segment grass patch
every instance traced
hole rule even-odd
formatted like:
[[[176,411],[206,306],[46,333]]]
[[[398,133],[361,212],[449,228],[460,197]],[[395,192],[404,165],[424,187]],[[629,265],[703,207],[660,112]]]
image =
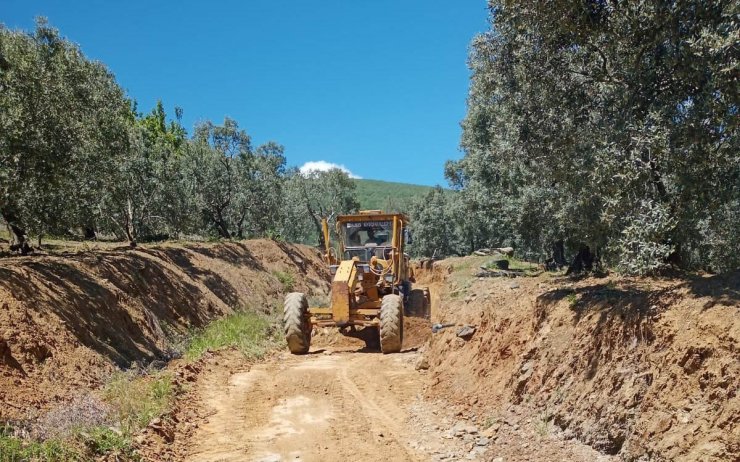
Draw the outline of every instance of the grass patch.
[[[104,455],[116,460],[139,461],[132,442],[133,437],[154,419],[168,412],[174,402],[176,390],[170,374],[162,372],[143,376],[139,370],[116,373],[102,391],[102,399],[96,394],[83,395],[52,410],[26,431],[17,431],[10,426],[0,427],[0,462],[27,462],[82,461],[94,460]],[[24,433],[31,436],[21,438]]]
[[[65,442],[58,440],[48,440],[43,442],[23,440],[15,437],[11,435],[12,430],[9,426],[0,427],[0,462],[24,462],[28,461],[41,462],[72,461],[79,461],[84,460],[78,451],[69,446]]]
[[[282,285],[284,292],[290,292],[293,290],[295,283],[295,277],[290,273],[276,270],[271,273],[275,276]]]
[[[188,360],[195,360],[199,358],[208,350],[214,351],[231,347],[235,347],[247,357],[252,358],[259,358],[278,345],[280,341],[278,330],[274,328],[276,321],[264,315],[248,311],[241,311],[214,321],[194,336],[187,346],[184,356]]]
[[[309,295],[308,298],[309,307],[326,307],[330,306],[330,299],[329,295]]]
[[[493,426],[497,421],[496,417],[490,416],[485,419],[485,420],[482,425],[482,430],[486,430]]]
[[[167,412],[174,402],[176,391],[170,374],[166,372],[160,372],[145,376],[136,376],[136,371],[129,371],[116,374],[104,389],[103,394],[105,401],[111,405],[114,419],[122,435],[126,437],[131,436],[147,425],[155,418]],[[101,447],[115,445],[120,442],[112,435],[103,432],[97,434]]]
[[[539,438],[543,438],[549,435],[551,431],[551,426],[552,414],[547,407],[542,413],[541,413],[539,417],[534,423],[534,427],[535,431]]]
[[[565,297],[570,306],[571,307],[575,307],[578,303],[578,298],[576,293],[575,292],[569,294]]]
[[[532,263],[516,259],[512,257],[508,257],[509,263],[509,269],[513,270],[532,271],[536,271],[539,269],[537,265]]]
[[[137,461],[140,457],[136,454],[133,438],[154,419],[166,414],[171,409],[178,391],[171,374],[165,371],[149,372],[138,368],[114,374],[101,392],[83,395],[52,410],[28,428],[18,429],[0,424],[0,462],[28,462],[86,461],[105,456],[113,460]],[[267,315],[246,311],[240,311],[224,318],[218,319],[194,335],[185,348],[185,359],[194,360],[202,356],[205,351],[236,347],[247,357],[260,357],[275,347],[282,345],[282,337],[275,327],[277,320]]]
[[[131,439],[131,435],[124,434],[111,428],[101,427],[96,427],[89,432],[81,433],[80,435],[86,447],[94,454],[99,456],[104,455],[115,456],[115,460],[126,460],[135,461],[140,459],[134,451]]]

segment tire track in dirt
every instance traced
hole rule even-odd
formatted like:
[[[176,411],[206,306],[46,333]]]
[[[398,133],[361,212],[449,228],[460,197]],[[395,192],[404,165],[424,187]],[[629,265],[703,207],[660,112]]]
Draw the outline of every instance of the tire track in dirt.
[[[376,438],[386,438],[385,444],[394,446],[405,455],[404,460],[416,461],[421,460],[416,453],[408,448],[399,438],[406,433],[403,423],[407,417],[402,410],[395,395],[394,387],[385,374],[378,374],[387,380],[380,383],[377,378],[375,380],[363,373],[365,369],[352,370],[347,367],[341,367],[339,371],[339,378],[343,387],[354,399],[356,404],[361,408],[365,418],[371,428],[372,436]],[[357,380],[349,376],[351,371],[362,376],[362,380]]]
[[[283,355],[274,360],[256,365],[247,372],[240,372],[229,375],[226,368],[208,379],[201,389],[201,403],[210,411],[207,420],[191,439],[188,460],[193,462],[240,461],[270,462],[287,461],[374,461],[380,459],[415,462],[430,459],[413,449],[409,443],[409,432],[405,425],[408,405],[414,400],[418,390],[408,386],[410,381],[420,381],[405,354],[391,355],[340,352],[329,355],[319,353],[306,356]]]

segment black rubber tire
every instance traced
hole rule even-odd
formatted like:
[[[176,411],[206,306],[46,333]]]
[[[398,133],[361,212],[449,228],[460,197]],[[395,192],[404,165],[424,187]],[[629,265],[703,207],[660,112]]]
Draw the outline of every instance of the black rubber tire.
[[[290,293],[285,296],[284,309],[283,324],[286,342],[291,353],[296,354],[305,354],[309,351],[311,339],[311,324],[308,309],[308,303],[305,294],[301,293]]]
[[[385,354],[398,352],[402,349],[403,333],[403,305],[401,296],[392,294],[384,296],[381,302],[380,319],[380,340],[381,352]]]
[[[408,306],[405,306],[405,315],[427,318],[429,318],[431,306],[429,292],[427,288],[418,288],[410,291],[408,302]]]

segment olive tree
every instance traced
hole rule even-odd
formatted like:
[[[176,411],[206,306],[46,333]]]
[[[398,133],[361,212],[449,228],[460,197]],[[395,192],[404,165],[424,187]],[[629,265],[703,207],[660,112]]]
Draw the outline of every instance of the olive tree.
[[[33,33],[11,31],[0,24],[0,213],[12,231],[15,242],[14,247],[24,252],[28,251],[27,235],[48,232],[64,233],[71,227],[89,225],[94,219],[97,202],[110,177],[120,156],[129,149],[128,127],[133,118],[128,101],[114,77],[104,65],[88,60],[77,47],[40,19]]]

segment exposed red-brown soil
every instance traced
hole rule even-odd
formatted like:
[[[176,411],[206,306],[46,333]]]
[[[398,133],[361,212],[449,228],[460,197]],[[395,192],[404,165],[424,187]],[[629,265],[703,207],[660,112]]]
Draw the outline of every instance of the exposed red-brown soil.
[[[282,351],[257,364],[232,351],[212,352],[194,363],[176,360],[168,365],[181,392],[171,413],[151,423],[135,442],[145,460],[375,460],[380,457],[390,460],[584,461],[734,461],[740,452],[740,274],[669,279],[588,278],[577,281],[545,274],[534,278],[478,279],[471,274],[486,258],[468,257],[437,262],[432,269],[419,270],[420,285],[432,288],[431,323],[455,324],[432,335],[428,319],[406,317],[403,353],[388,356],[363,348],[364,343],[321,328],[314,333],[311,355],[293,357]],[[116,368],[172,358],[171,340],[243,305],[266,311],[278,311],[286,289],[273,271],[292,273],[296,289],[319,299],[327,297],[329,276],[313,249],[263,240],[238,243],[156,245],[133,250],[113,249],[0,260],[0,420],[26,419],[68,400],[80,390],[99,387]],[[455,334],[464,325],[475,326],[474,334],[461,338]]]
[[[583,441],[605,454],[617,454],[624,460],[719,461],[740,460],[740,274],[672,279],[587,278],[577,281],[545,275],[534,278],[479,279],[471,275],[484,259],[470,257],[437,262],[432,277],[446,282],[433,322],[476,325],[476,333],[465,340],[456,336],[455,326],[433,335],[425,354],[432,376],[432,386],[427,390],[426,397],[462,406],[466,413],[486,418],[509,442],[520,426]],[[497,449],[506,460],[546,460],[538,456],[539,445],[523,440],[522,445],[506,444]]]
[[[25,419],[68,399],[77,391],[99,387],[115,368],[169,359],[171,340],[241,306],[267,311],[281,306],[285,288],[272,271],[291,273],[295,281],[294,288],[310,295],[325,295],[328,290],[328,274],[313,248],[265,240],[214,244],[197,243],[144,246],[134,249],[83,251],[64,254],[0,259],[0,421]]]

